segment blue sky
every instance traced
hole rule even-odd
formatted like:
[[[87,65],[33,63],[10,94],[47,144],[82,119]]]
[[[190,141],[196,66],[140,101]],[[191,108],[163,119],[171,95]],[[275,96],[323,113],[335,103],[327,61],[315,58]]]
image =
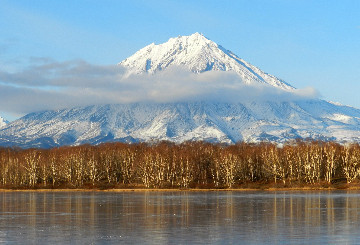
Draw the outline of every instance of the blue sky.
[[[359,90],[360,92],[360,1],[331,1],[281,0],[193,1],[189,0],[169,1],[161,0],[157,1],[73,0],[52,1],[46,0],[0,0],[0,70],[8,72],[16,72],[30,66],[34,61],[53,60],[60,62],[83,60],[91,64],[102,65],[116,64],[141,48],[153,42],[162,43],[173,37],[200,32],[217,43],[232,51],[240,57],[269,73],[283,79],[297,88],[312,87],[319,91],[323,99],[339,102],[360,108]],[[12,120],[24,113],[0,108],[0,114]],[[31,105],[31,101],[23,101],[19,98],[19,103],[26,103]]]

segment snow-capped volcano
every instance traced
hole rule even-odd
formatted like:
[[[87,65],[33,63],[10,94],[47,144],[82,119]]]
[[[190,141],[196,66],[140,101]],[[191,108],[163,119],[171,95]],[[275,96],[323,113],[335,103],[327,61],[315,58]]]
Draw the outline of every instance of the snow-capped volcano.
[[[234,143],[238,141],[253,142],[265,141],[280,142],[298,138],[305,139],[335,140],[341,142],[360,142],[360,110],[355,108],[332,103],[318,99],[304,98],[300,100],[253,100],[237,102],[230,102],[210,100],[206,101],[186,101],[170,103],[141,103],[106,105],[96,105],[39,112],[29,114],[0,128],[0,145],[5,146],[38,147],[51,147],[65,145],[77,145],[86,143],[95,144],[112,141],[134,142],[141,141],[166,140],[176,142],[181,142],[189,140],[203,140],[217,142]],[[198,33],[189,36],[171,38],[168,42],[158,45],[152,44],[140,50],[120,63],[121,66],[127,67],[130,73],[142,73],[147,76],[157,77],[152,74],[161,72],[171,66],[179,66],[190,70],[196,73],[204,73],[210,71],[236,72],[246,84],[258,83],[270,85],[279,89],[279,96],[290,91],[298,91],[290,85],[250,64]]]
[[[233,71],[237,73],[245,83],[250,84],[255,82],[268,84],[280,88],[288,90],[293,89],[292,86],[272,75],[266,73],[237,56],[230,51],[210,40],[200,33],[196,33],[189,36],[180,36],[175,38],[171,38],[165,43],[157,45],[153,43],[141,49],[133,55],[118,64],[125,67],[127,67],[130,73],[147,73],[151,74],[159,72],[173,66],[177,66],[186,67],[193,72],[198,73],[209,71]]]

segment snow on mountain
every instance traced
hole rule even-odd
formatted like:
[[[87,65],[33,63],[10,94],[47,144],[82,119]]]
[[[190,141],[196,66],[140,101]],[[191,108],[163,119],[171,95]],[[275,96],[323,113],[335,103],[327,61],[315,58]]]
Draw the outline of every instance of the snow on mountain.
[[[77,145],[86,143],[95,144],[103,142],[116,141],[127,142],[167,140],[177,142],[181,142],[189,140],[204,140],[215,142],[234,143],[238,141],[253,142],[265,141],[282,142],[295,138],[346,141],[360,141],[360,110],[344,106],[337,106],[321,100],[310,100],[299,102],[283,102],[239,103],[235,104],[227,103],[207,102],[148,104],[109,105],[81,107],[61,110],[32,113],[11,123],[4,128],[0,130],[0,145],[18,145],[24,147],[50,147],[62,145]]]
[[[235,71],[242,79],[246,83],[250,84],[255,82],[268,84],[280,88],[288,90],[294,89],[291,85],[282,80],[272,75],[266,73],[242,59],[238,57],[230,51],[203,36],[202,34],[196,33],[189,36],[180,36],[176,38],[171,38],[165,43],[157,45],[153,43],[141,49],[133,55],[118,64],[128,68],[130,73],[140,74],[141,73],[147,73],[151,74],[162,71],[171,66],[185,66],[193,72],[198,73],[209,71]]]
[[[318,99],[304,99],[278,101],[256,100],[232,103],[228,102],[202,101],[163,103],[140,103],[109,105],[97,105],[39,112],[29,114],[0,128],[0,145],[4,146],[39,147],[51,147],[65,145],[77,145],[87,143],[94,144],[113,141],[130,142],[167,140],[175,142],[181,142],[189,140],[203,140],[214,142],[234,143],[238,141],[253,142],[268,141],[281,143],[291,139],[300,138],[304,139],[335,140],[341,142],[347,142],[351,141],[360,142],[360,110],[355,108],[333,103]],[[288,91],[297,91],[292,86],[277,78],[260,70],[198,33],[189,36],[171,38],[168,42],[158,45],[152,44],[140,50],[130,57],[121,62],[120,65],[127,67],[130,73],[144,73],[149,75],[160,72],[171,66],[179,66],[186,67],[196,73],[211,71],[233,71],[239,74],[245,83],[258,83],[267,84]]]
[[[2,117],[0,115],[0,128],[4,127],[5,125],[9,123],[9,122]]]

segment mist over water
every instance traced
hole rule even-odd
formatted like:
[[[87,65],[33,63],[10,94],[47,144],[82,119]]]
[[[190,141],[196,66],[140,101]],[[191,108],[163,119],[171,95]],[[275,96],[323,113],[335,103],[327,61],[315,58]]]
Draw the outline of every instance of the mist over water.
[[[164,191],[150,192],[29,192],[0,192],[0,242],[18,244],[25,241],[29,244],[97,244],[101,243],[116,244],[122,243],[135,244],[227,244],[231,243],[254,244],[323,244],[327,243],[344,244],[353,244],[359,241],[360,191],[307,191],[247,192],[236,191],[202,192],[168,192]]]

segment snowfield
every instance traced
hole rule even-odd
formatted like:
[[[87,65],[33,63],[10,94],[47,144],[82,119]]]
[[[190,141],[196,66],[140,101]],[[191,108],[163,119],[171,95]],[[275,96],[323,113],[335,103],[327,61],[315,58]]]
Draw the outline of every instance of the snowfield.
[[[2,117],[0,115],[0,128],[4,127],[5,125],[6,127],[6,124],[10,123]]]

